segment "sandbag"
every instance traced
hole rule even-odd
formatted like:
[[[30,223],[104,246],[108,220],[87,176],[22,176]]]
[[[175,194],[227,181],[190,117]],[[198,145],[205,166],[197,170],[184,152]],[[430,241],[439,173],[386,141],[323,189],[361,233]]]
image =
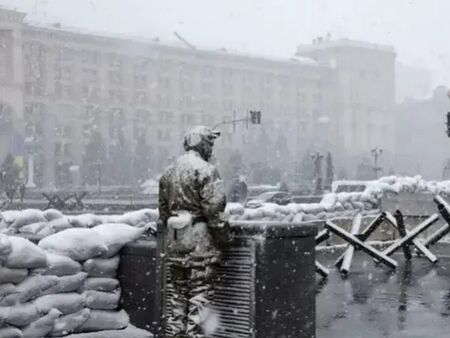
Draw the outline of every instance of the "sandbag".
[[[71,334],[65,338],[154,338],[153,334],[149,332],[135,327],[131,325],[126,328],[121,330],[108,330],[97,332],[81,333],[75,334]]]
[[[8,224],[2,219],[0,219],[0,233],[6,233],[8,228]]]
[[[6,210],[1,213],[2,220],[9,226],[14,222],[19,215],[20,215],[21,211],[17,210]]]
[[[86,307],[96,310],[112,310],[116,309],[119,305],[120,297],[120,290],[116,290],[112,292],[106,292],[90,290],[83,293],[84,301]]]
[[[11,268],[34,268],[45,267],[47,264],[47,260],[46,253],[40,248],[28,240],[23,238],[14,236],[10,236],[9,241],[11,242],[12,250],[10,254],[7,257],[4,263],[5,266]]]
[[[73,216],[68,218],[69,222],[71,223],[73,227],[85,228],[89,228],[93,227],[102,223],[102,218],[94,214],[81,214],[83,215],[79,215]]]
[[[45,291],[43,295],[63,293],[66,293],[75,291],[82,287],[83,283],[87,277],[87,273],[83,272],[80,272],[74,275],[63,276],[59,277],[59,283]]]
[[[42,296],[38,298],[34,301],[38,310],[42,313],[48,313],[52,309],[56,309],[64,315],[80,311],[83,307],[83,296],[77,293],[65,293],[63,294],[51,294]]]
[[[87,272],[89,277],[107,277],[112,278],[116,277],[117,273],[118,265],[119,267],[120,260],[119,255],[111,258],[106,259],[100,258],[96,258],[87,260],[83,265],[83,271]]]
[[[28,275],[28,270],[26,269],[12,269],[0,266],[0,284],[7,283],[12,283],[17,284],[23,281]]]
[[[46,237],[64,230],[69,229],[73,227],[66,218],[59,218],[54,220],[47,223],[46,226],[41,229],[38,233],[38,235],[45,237]]]
[[[34,223],[43,222],[47,221],[46,220],[41,210],[35,209],[26,209],[19,212],[15,220],[10,226],[10,228],[19,230],[22,226]]]
[[[104,292],[112,291],[118,288],[119,286],[119,281],[116,279],[110,278],[94,277],[90,277],[85,280],[83,285],[81,289],[79,290],[84,291],[90,290],[99,291],[106,291]]]
[[[38,246],[46,251],[69,257],[77,261],[84,261],[94,257],[101,256],[107,252],[107,248],[98,232],[91,229],[73,228],[75,229],[68,229],[49,236],[43,239],[39,242]]]
[[[11,254],[12,250],[12,245],[7,235],[0,234],[0,262],[2,262]]]
[[[82,267],[81,264],[66,256],[58,255],[59,254],[47,253],[47,266],[44,268],[36,269],[32,271],[33,274],[50,275],[60,276],[73,275],[78,273],[82,271]]]
[[[0,306],[10,306],[15,305],[19,303],[24,303],[32,299],[37,297],[51,287],[57,284],[59,280],[57,276],[31,276],[27,277],[24,281],[17,285],[16,289],[16,293],[7,296],[3,298],[0,302]]]
[[[124,224],[109,223],[99,225],[93,228],[101,237],[107,248],[106,257],[111,257],[118,254],[121,248],[128,243],[132,242],[136,240],[142,236],[146,229],[144,228],[139,228]]]
[[[157,210],[147,209],[141,209],[134,211],[128,212],[122,215],[114,215],[115,217],[108,222],[107,218],[105,223],[121,223],[126,224],[137,227],[141,227],[151,222],[157,221],[159,217]]]
[[[18,304],[14,306],[8,307],[0,307],[0,317],[3,317],[5,322],[7,324],[19,327],[23,327],[38,319],[41,316],[35,304],[31,302],[23,304]]]
[[[43,215],[46,219],[48,221],[52,221],[56,219],[63,218],[64,216],[59,210],[55,209],[48,209],[44,211],[43,210]]]
[[[20,228],[19,232],[25,234],[38,234],[41,230],[47,226],[47,222],[36,222],[38,223],[34,223],[23,226]]]
[[[90,315],[90,310],[86,308],[75,313],[63,316],[55,320],[53,328],[49,334],[49,336],[63,336],[72,333],[75,329],[79,327],[87,321]],[[127,338],[126,336],[122,338]]]
[[[0,337],[3,338],[22,338],[23,336],[22,331],[16,328],[12,327],[7,327],[5,328],[0,328]]]
[[[108,330],[117,330],[122,329],[128,326],[129,322],[129,317],[127,313],[123,310],[119,311],[91,310],[89,318],[87,321],[75,330],[77,332],[86,332]]]
[[[0,284],[0,300],[1,300],[5,297],[12,294],[17,293],[16,287],[14,284],[10,283],[6,283],[4,284]]]
[[[53,328],[54,322],[57,318],[61,316],[61,313],[55,309],[50,309],[49,313],[33,322],[26,327],[22,330],[24,338],[41,338],[46,336]]]

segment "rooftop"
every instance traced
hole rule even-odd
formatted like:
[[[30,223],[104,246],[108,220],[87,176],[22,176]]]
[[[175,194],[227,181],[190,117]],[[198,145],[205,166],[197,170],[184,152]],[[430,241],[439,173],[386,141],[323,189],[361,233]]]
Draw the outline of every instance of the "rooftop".
[[[246,53],[234,50],[229,50],[225,48],[216,48],[195,46],[183,39],[178,33],[174,32],[174,38],[169,41],[162,41],[158,36],[153,38],[132,36],[102,32],[91,31],[80,27],[72,27],[64,26],[59,23],[48,24],[39,22],[26,21],[26,27],[32,30],[39,30],[50,33],[58,33],[70,35],[74,37],[89,37],[95,39],[99,39],[116,43],[133,43],[147,47],[163,47],[177,49],[187,51],[194,53],[207,53],[216,56],[235,58],[239,58],[242,60],[258,60],[264,62],[268,62],[293,66],[309,66],[315,67],[319,64],[313,59],[306,57],[294,55],[285,58],[268,55]],[[27,14],[18,11],[0,6],[0,12],[16,13],[22,17]]]
[[[388,53],[395,53],[395,48],[392,46],[372,43],[354,40],[346,39],[331,40],[323,39],[315,39],[313,44],[305,45],[299,45],[297,48],[297,54],[307,53],[313,51],[329,49],[336,48],[344,48],[367,49]]]

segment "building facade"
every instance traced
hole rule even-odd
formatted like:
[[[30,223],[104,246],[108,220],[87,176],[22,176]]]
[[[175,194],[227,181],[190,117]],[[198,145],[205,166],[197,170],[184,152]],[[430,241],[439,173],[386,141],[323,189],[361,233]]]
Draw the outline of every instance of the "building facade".
[[[395,158],[395,166],[398,172],[405,175],[420,175],[429,180],[450,180],[450,141],[449,137],[446,133],[446,114],[450,109],[450,105],[447,95],[449,88],[441,87],[437,87],[434,91],[431,97],[424,99],[412,99],[406,100],[397,106],[396,117],[396,146],[397,150]]]
[[[347,157],[353,159],[377,145],[391,152],[393,141],[392,137],[391,110],[395,94],[393,83],[395,54],[391,49],[359,44],[355,46],[345,42],[299,49],[299,56],[288,59],[277,59],[231,53],[224,50],[198,49],[190,45],[166,45],[159,42],[99,35],[61,28],[60,26],[44,27],[28,24],[23,13],[1,9],[0,14],[0,105],[2,112],[0,123],[0,154],[3,158],[9,152],[26,159],[32,157],[36,183],[40,188],[75,186],[83,184],[134,184],[139,179],[157,175],[181,150],[181,139],[187,129],[198,124],[213,126],[225,121],[247,116],[249,110],[262,110],[263,120],[262,126],[250,126],[246,123],[219,125],[224,135],[216,150],[219,163],[229,164],[231,155],[245,160],[245,168],[260,168],[263,163],[273,163],[278,171],[277,179],[292,172],[300,158],[312,150],[334,151],[342,166],[346,165]]]
[[[351,168],[356,168],[364,162],[370,161],[370,150],[374,148],[383,148],[383,164],[386,174],[393,166],[393,155],[395,151],[395,65],[396,53],[392,47],[361,42],[344,39],[335,41],[329,41],[319,38],[311,45],[298,47],[297,54],[312,58],[320,64],[323,72],[321,79],[321,120],[317,121],[317,128],[326,128],[324,134],[329,136],[322,139],[325,144],[325,148],[331,149],[338,161],[338,165],[345,169],[350,177],[358,176]]]

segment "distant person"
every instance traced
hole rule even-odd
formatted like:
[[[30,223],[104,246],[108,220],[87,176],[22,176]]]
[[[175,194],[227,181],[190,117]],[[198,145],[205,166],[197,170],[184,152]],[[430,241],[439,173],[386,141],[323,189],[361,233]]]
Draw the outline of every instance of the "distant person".
[[[205,337],[212,333],[203,331],[204,322],[215,315],[210,305],[212,298],[212,282],[216,266],[220,259],[223,246],[230,242],[229,224],[224,214],[226,203],[226,198],[222,181],[216,167],[210,163],[214,142],[220,134],[206,127],[196,127],[185,135],[183,145],[186,153],[178,158],[164,173],[160,180],[159,195],[159,204],[160,218],[166,230],[167,258],[169,273],[168,283],[174,291],[170,301],[172,312],[167,319],[167,330],[171,333],[170,337],[180,337],[196,338]]]
[[[248,187],[246,181],[245,176],[241,175],[239,177],[232,180],[231,186],[229,192],[229,198],[230,202],[245,204],[247,200],[248,194]]]
[[[289,190],[288,186],[286,182],[281,182],[279,185],[279,190],[285,192],[289,192]]]

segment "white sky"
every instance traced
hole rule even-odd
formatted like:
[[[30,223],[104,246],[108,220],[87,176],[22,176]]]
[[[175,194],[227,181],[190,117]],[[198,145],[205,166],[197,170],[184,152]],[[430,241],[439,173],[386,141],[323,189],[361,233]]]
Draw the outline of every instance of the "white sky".
[[[216,48],[224,47],[245,52],[282,56],[289,56],[293,54],[298,43],[309,43],[313,38],[330,32],[335,39],[344,37],[366,41],[393,45],[397,51],[399,61],[410,65],[428,68],[432,71],[435,85],[439,84],[450,85],[450,0],[0,0],[0,4],[27,12],[29,21],[50,23],[59,22],[63,25],[85,28],[91,30],[123,34],[150,38],[159,37],[163,40],[173,40],[172,32],[177,31],[194,45]]]

